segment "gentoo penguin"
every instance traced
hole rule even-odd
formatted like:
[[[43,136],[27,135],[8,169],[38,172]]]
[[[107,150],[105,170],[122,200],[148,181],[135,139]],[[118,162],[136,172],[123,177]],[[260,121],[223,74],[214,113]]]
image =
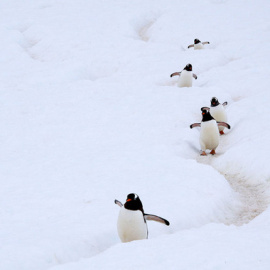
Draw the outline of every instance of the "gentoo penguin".
[[[167,225],[171,224],[167,220],[162,218],[158,216],[153,215],[144,213],[143,206],[141,201],[138,195],[134,193],[130,193],[127,197],[126,201],[124,205],[119,201],[115,199],[115,204],[119,205],[121,208],[120,210],[117,224],[118,234],[122,242],[129,242],[135,240],[148,239],[148,230],[146,220],[153,220]]]
[[[198,39],[194,39],[194,44],[189,45],[188,48],[188,49],[192,47],[194,47],[194,50],[200,49],[204,49],[204,45],[206,44],[210,44],[210,42],[206,41],[208,42],[202,42]]]
[[[201,127],[200,134],[200,144],[202,152],[201,155],[205,156],[207,155],[205,151],[207,149],[211,150],[210,154],[214,155],[216,153],[215,151],[217,147],[219,144],[219,133],[218,126],[222,126],[227,128],[230,129],[230,125],[224,122],[218,122],[213,118],[208,110],[203,107],[202,109],[201,107],[202,115],[202,122],[200,123],[195,123],[191,125],[190,126],[191,129],[195,127]]]
[[[177,76],[175,75],[179,75],[178,84],[179,87],[191,87],[192,85],[192,78],[198,79],[197,78],[197,76],[193,73],[192,72],[192,66],[191,64],[187,64],[184,69],[180,72],[175,72],[170,75],[170,77]]]
[[[212,97],[211,102],[210,100],[211,104],[210,108],[208,107],[202,107],[208,110],[210,110],[210,114],[214,117],[216,121],[225,122],[227,122],[227,115],[224,106],[225,106],[229,103],[225,102],[222,104],[221,105],[216,97]],[[224,133],[224,128],[223,126],[219,126],[219,131],[222,136]]]

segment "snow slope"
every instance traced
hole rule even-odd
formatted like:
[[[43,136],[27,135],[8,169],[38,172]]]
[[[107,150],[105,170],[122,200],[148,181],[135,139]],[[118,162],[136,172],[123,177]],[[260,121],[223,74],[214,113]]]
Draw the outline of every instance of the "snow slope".
[[[268,253],[270,238],[269,182],[270,178],[268,125],[269,115],[269,62],[270,20],[268,14],[270,3],[265,0],[254,1],[246,0],[142,1],[30,0],[24,1],[10,0],[0,2],[0,118],[1,127],[0,140],[0,204],[0,268],[4,270],[23,270],[148,269],[256,269],[269,270],[270,262]],[[135,192],[140,196],[146,212],[159,215],[170,221],[171,227],[148,221],[149,239],[122,244],[117,236],[116,224],[119,208],[113,203],[115,198],[123,202],[129,192]],[[189,125],[201,121],[200,108],[209,104],[214,95],[222,102],[227,101],[228,121],[232,128],[222,137],[216,156],[199,157],[199,128],[190,130]],[[191,88],[177,88],[176,77],[168,77],[172,72],[181,71],[187,63],[191,63],[198,78]],[[196,51],[186,48],[196,38],[210,42],[204,50]]]

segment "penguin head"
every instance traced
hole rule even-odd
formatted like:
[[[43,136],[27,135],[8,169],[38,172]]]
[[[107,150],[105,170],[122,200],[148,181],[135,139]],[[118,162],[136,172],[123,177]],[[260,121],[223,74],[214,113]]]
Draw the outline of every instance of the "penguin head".
[[[209,111],[204,108],[201,108],[202,114],[202,122],[209,121],[214,119],[211,115]]]
[[[194,39],[194,44],[197,44],[201,42],[199,39]]]
[[[191,64],[187,64],[184,69],[184,70],[191,71],[192,71],[192,65]]]
[[[216,97],[212,97],[211,102],[211,107],[214,107],[219,105],[220,104],[217,98]]]
[[[127,197],[126,201],[124,205],[125,208],[129,210],[134,210],[132,211],[141,210],[144,214],[143,207],[142,203],[138,195],[134,193],[130,193],[132,194],[128,194]]]

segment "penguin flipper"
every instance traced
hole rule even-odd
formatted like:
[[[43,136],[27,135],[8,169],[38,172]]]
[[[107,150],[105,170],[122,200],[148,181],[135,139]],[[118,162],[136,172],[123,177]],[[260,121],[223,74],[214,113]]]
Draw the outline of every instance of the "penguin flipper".
[[[115,203],[116,204],[120,207],[124,206],[123,205],[120,201],[116,200],[114,201]]]
[[[208,110],[209,112],[210,108],[208,107],[202,107],[201,110]]]
[[[229,124],[225,122],[217,122],[218,126],[222,126],[227,128],[230,129],[231,128]]]
[[[149,214],[144,214],[145,220],[150,220],[162,223],[168,226],[170,225],[169,221],[168,221],[165,219],[155,215]]]
[[[207,42],[202,42],[203,45],[208,44],[210,44],[210,42],[206,41]]]
[[[225,102],[221,105],[225,106],[229,103],[227,102]]]
[[[193,76],[196,80],[197,79],[197,75],[195,74],[193,74]]]
[[[191,129],[195,127],[200,127],[201,125],[201,123],[194,123],[190,125],[190,127]]]
[[[195,46],[193,45],[195,44],[192,44],[188,46],[188,49]]]
[[[172,77],[178,75],[180,76],[181,72],[175,72],[171,74],[170,77]]]

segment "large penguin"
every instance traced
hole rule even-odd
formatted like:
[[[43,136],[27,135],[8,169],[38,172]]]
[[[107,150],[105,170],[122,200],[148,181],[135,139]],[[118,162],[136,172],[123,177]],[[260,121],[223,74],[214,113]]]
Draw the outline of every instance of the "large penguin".
[[[202,42],[198,39],[194,39],[194,44],[189,45],[188,48],[188,49],[192,47],[194,47],[194,50],[200,49],[204,49],[204,45],[206,44],[210,44],[210,42],[206,41],[207,42]]]
[[[210,100],[211,104],[210,108],[208,107],[202,107],[210,111],[210,113],[214,118],[217,121],[223,122],[227,122],[227,116],[226,111],[224,107],[228,104],[227,102],[223,102],[221,105],[216,97],[212,97],[211,102]],[[224,128],[223,126],[219,126],[219,131],[222,136],[224,133]]]
[[[219,144],[219,133],[218,126],[222,126],[227,128],[230,129],[230,125],[224,122],[218,122],[213,118],[208,110],[203,107],[202,109],[201,107],[202,115],[202,122],[200,123],[195,123],[191,125],[190,126],[191,129],[195,127],[201,127],[200,134],[200,143],[202,152],[201,155],[206,156],[206,149],[207,149],[211,150],[210,154],[214,155],[216,153],[215,151]]]
[[[127,197],[126,201],[124,205],[119,201],[115,199],[115,204],[119,205],[121,208],[120,210],[117,224],[118,234],[122,242],[129,242],[135,240],[148,239],[148,230],[146,220],[153,220],[167,225],[171,224],[167,220],[155,215],[148,214],[144,213],[143,206],[141,201],[138,195],[134,193],[130,193]]]
[[[172,77],[178,75],[179,75],[178,83],[177,83],[179,87],[191,87],[192,85],[192,78],[198,79],[197,78],[196,74],[192,73],[192,66],[191,64],[187,64],[184,69],[180,72],[175,72],[170,75],[170,77]]]

